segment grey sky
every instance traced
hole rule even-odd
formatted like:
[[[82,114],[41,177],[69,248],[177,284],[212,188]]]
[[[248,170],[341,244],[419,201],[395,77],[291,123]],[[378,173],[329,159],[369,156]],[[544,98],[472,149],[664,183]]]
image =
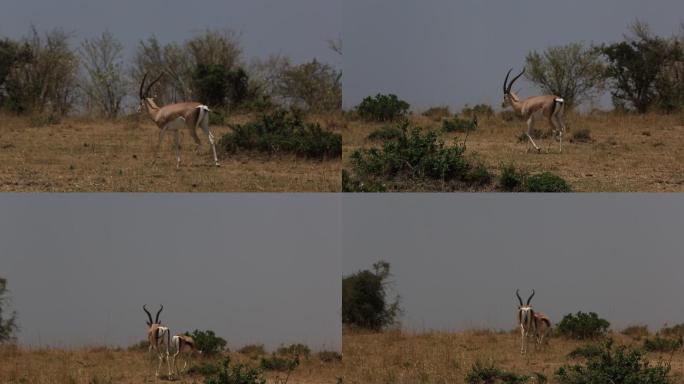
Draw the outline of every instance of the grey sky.
[[[159,303],[166,305],[160,319],[175,332],[210,329],[226,339],[233,348],[250,343],[265,343],[270,349],[284,343],[302,342],[314,349],[339,349],[341,344],[340,315],[340,246],[339,199],[333,195],[243,194],[199,195],[1,195],[0,201],[0,276],[6,277],[20,326],[19,342],[23,344],[64,346],[101,344],[126,346],[145,338],[146,316],[140,307],[145,303],[155,311]]]
[[[556,1],[532,0],[515,1],[497,0],[484,1],[478,0],[345,0],[343,5],[344,67],[344,106],[348,108],[358,103],[363,97],[379,93],[395,93],[419,109],[434,105],[448,105],[459,108],[466,104],[487,103],[499,107],[502,101],[501,88],[506,71],[511,67],[522,68],[527,53],[531,50],[543,50],[549,46],[579,41],[600,43],[618,41],[627,30],[627,26],[637,18],[649,23],[655,33],[668,37],[678,32],[680,24],[684,19],[684,2],[677,0],[596,0]],[[521,87],[523,97],[534,91],[533,86],[520,82],[516,87]]]
[[[263,58],[271,54],[282,53],[290,56],[297,62],[307,61],[314,57],[331,64],[339,64],[339,56],[328,49],[326,40],[341,37],[341,5],[339,0],[199,0],[190,2],[179,0],[148,0],[144,1],[126,0],[113,1],[95,0],[3,0],[0,16],[0,36],[18,38],[25,35],[33,23],[40,31],[60,27],[75,34],[75,43],[85,38],[97,36],[107,29],[121,40],[130,56],[139,40],[148,38],[154,34],[164,43],[175,41],[181,42],[208,28],[229,28],[242,33],[242,42],[247,59],[257,57]]]
[[[631,324],[645,324],[654,329],[684,322],[684,306],[680,305],[684,283],[681,272],[684,268],[682,229],[684,225],[684,197],[680,195],[605,194],[601,195],[453,195],[415,195],[351,196],[343,199],[343,270],[345,274],[368,268],[381,257],[391,263],[395,291],[401,295],[405,313],[403,324],[406,329],[419,330],[428,329],[455,330],[478,328],[511,329],[515,327],[516,287],[526,296],[533,287],[538,291],[531,304],[557,322],[567,313],[579,311],[595,311],[618,329]]]

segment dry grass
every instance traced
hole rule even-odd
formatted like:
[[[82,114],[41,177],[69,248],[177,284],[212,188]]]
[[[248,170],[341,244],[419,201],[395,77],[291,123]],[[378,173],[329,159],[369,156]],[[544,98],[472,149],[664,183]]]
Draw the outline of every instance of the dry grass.
[[[70,350],[58,349],[46,349],[26,350],[11,346],[0,347],[0,383],[30,383],[34,384],[51,383],[86,383],[90,384],[101,383],[132,383],[155,382],[154,372],[157,362],[149,360],[149,355],[143,351],[128,351],[97,347]],[[287,384],[334,384],[341,375],[342,363],[323,363],[315,357],[301,360],[301,365],[292,372]],[[203,383],[203,377],[199,376],[186,375],[175,377],[173,381],[180,383]],[[255,365],[259,362],[234,352],[231,356],[232,362],[241,362]],[[275,373],[267,373],[268,383],[279,384]],[[172,381],[165,377],[160,377],[159,382]],[[161,373],[167,373],[164,365]],[[199,362],[199,358],[193,358],[195,363]],[[284,378],[283,372],[279,378]]]
[[[335,192],[341,189],[340,162],[308,160],[289,155],[271,156],[255,153],[220,156],[221,168],[214,167],[206,137],[198,131],[203,144],[199,154],[195,150],[195,145],[186,130],[182,134],[181,168],[176,170],[172,134],[167,134],[156,165],[152,168],[151,163],[158,138],[158,128],[146,119],[141,123],[130,121],[111,122],[69,118],[56,125],[35,126],[35,119],[4,115],[0,124],[0,191],[81,192],[222,192],[242,191],[249,192]],[[212,126],[212,130],[217,138],[231,129],[223,126]],[[235,116],[230,119],[230,123],[245,123],[250,116]]]
[[[528,152],[529,142],[520,143],[517,138],[526,128],[525,122],[518,120],[506,122],[497,117],[480,119],[478,129],[470,133],[467,141],[468,155],[477,157],[485,162],[497,175],[503,166],[513,163],[518,167],[534,173],[546,171],[554,172],[568,181],[574,191],[597,192],[684,192],[684,118],[680,115],[620,115],[609,113],[598,113],[587,116],[566,115],[567,132],[564,139],[563,153],[559,155],[557,143],[550,140],[542,140],[541,144],[545,150],[550,146],[549,153]],[[344,131],[343,166],[349,169],[349,157],[354,150],[379,145],[366,140],[366,135],[384,125],[354,121]],[[592,139],[590,143],[569,143],[573,133],[582,129],[589,129]],[[412,116],[413,122],[425,128],[440,129],[440,124],[422,116]],[[446,143],[451,143],[454,137],[462,138],[463,134],[447,134]],[[538,122],[537,128],[547,129],[546,123]]]
[[[467,373],[477,361],[520,374],[542,373],[552,380],[555,370],[561,366],[581,362],[567,357],[570,352],[585,343],[559,338],[553,338],[544,353],[534,351],[533,346],[525,357],[519,354],[520,341],[518,332],[498,332],[481,330],[457,333],[443,333],[437,332],[418,334],[395,331],[376,333],[344,332],[343,337],[343,346],[345,377],[345,384],[373,384],[378,383],[411,384],[463,383]],[[684,379],[684,351],[679,351],[671,358],[672,374],[678,382]],[[617,343],[638,346],[642,344],[622,334],[611,334]],[[649,359],[655,363],[659,360],[670,360],[670,354],[648,354]]]

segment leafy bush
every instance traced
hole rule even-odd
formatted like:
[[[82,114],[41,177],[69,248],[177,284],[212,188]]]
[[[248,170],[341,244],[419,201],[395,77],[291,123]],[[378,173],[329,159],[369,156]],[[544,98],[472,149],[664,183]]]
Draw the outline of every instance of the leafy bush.
[[[440,121],[445,118],[450,117],[451,113],[448,106],[440,106],[436,107],[432,107],[422,113],[422,115],[436,122]]]
[[[566,314],[557,326],[557,331],[562,335],[568,338],[577,339],[592,339],[605,336],[611,323],[606,320],[601,318],[594,312],[584,313],[580,311],[575,314]]]
[[[568,357],[573,358],[583,358],[590,359],[599,356],[603,353],[603,346],[596,344],[589,344],[577,348],[572,351],[568,354]]]
[[[450,133],[453,132],[467,132],[475,130],[477,127],[477,119],[470,120],[462,119],[456,116],[451,119],[446,119],[442,121],[442,131]]]
[[[571,190],[566,181],[560,177],[550,172],[545,172],[528,177],[526,181],[526,190],[529,192],[570,192]]]
[[[342,321],[345,325],[374,330],[379,330],[395,322],[400,312],[398,297],[394,302],[389,302],[387,296],[387,280],[390,275],[390,264],[382,260],[373,265],[373,271],[364,270],[342,278]]]
[[[264,355],[266,355],[266,352],[264,348],[264,345],[260,344],[250,344],[244,346],[238,350],[238,352],[252,359],[255,359]]]
[[[395,126],[385,126],[372,132],[367,136],[367,140],[376,141],[385,141],[390,140],[397,139],[402,136],[402,130]]]
[[[498,186],[500,190],[508,192],[570,192],[571,188],[564,179],[550,172],[544,172],[540,174],[530,176],[527,172],[521,170],[517,170],[513,164],[503,167],[499,180]]]
[[[304,357],[308,357],[311,351],[309,347],[300,343],[292,344],[288,346],[282,346],[277,349],[277,355],[287,355],[294,356],[296,355]]]
[[[490,105],[486,104],[477,104],[471,107],[467,105],[462,109],[461,114],[464,116],[471,117],[480,116],[487,117],[491,117],[495,114],[493,109]]]
[[[210,330],[205,331],[195,330],[191,333],[193,334],[185,333],[192,336],[197,348],[201,350],[203,354],[209,355],[213,355],[224,351],[227,344],[226,340],[220,337],[216,336],[214,332]]]
[[[386,192],[386,187],[380,182],[372,180],[366,181],[365,182],[352,177],[346,169],[342,169],[342,192],[346,192],[350,193],[357,192]]]
[[[660,334],[664,336],[675,336],[677,337],[684,336],[684,324],[680,324],[670,327],[665,327],[660,330],[659,333]]]
[[[223,362],[217,373],[208,375],[204,382],[206,384],[266,384],[266,380],[263,378],[263,374],[261,370],[256,368],[250,368],[243,364],[236,364],[231,366],[231,361],[229,357],[226,357]]]
[[[496,383],[507,384],[522,384],[527,382],[530,378],[527,376],[518,375],[512,372],[505,371],[492,366],[486,366],[478,361],[472,367],[465,377],[465,382],[469,384],[492,384]]]
[[[664,352],[669,353],[674,352],[681,349],[684,340],[681,335],[678,339],[672,339],[664,338],[657,336],[652,339],[648,339],[644,340],[643,346],[646,351],[651,352]]]
[[[470,169],[470,165],[464,157],[465,147],[458,145],[446,147],[443,141],[438,139],[437,134],[431,131],[423,134],[420,128],[414,127],[409,129],[409,122],[403,122],[400,127],[403,133],[399,138],[384,142],[382,149],[374,148],[355,151],[350,157],[355,174],[362,178],[371,177],[390,179],[403,175],[412,178],[440,180],[464,179]]]
[[[559,384],[601,384],[610,383],[639,384],[643,383],[654,384],[668,384],[673,382],[669,379],[670,366],[661,362],[652,366],[639,350],[630,350],[623,346],[613,349],[613,342],[610,340],[601,346],[600,353],[588,358],[584,365],[563,366],[556,370],[555,376]]]
[[[574,143],[587,143],[592,141],[591,134],[590,130],[588,128],[584,128],[578,130],[574,132],[570,141]]]
[[[300,362],[298,356],[293,359],[282,358],[277,356],[276,354],[272,354],[269,358],[261,358],[260,365],[261,369],[265,370],[274,371],[291,371],[298,367]]]
[[[361,103],[355,107],[356,113],[362,118],[369,121],[392,121],[407,116],[410,105],[393,94],[386,95],[378,94],[373,97],[369,96],[363,99]]]
[[[201,362],[200,364],[191,366],[187,371],[189,375],[195,375],[210,376],[218,374],[221,370],[221,368],[211,363],[207,362]]]
[[[318,353],[318,357],[322,362],[326,363],[330,363],[341,362],[342,360],[342,356],[340,353],[333,351],[322,351]]]
[[[241,68],[230,68],[229,66],[221,64],[200,64],[194,69],[192,77],[194,87],[200,99],[212,107],[235,107],[239,105],[247,99],[249,94],[249,78],[246,72]]]
[[[309,158],[323,159],[328,158],[340,158],[342,150],[342,138],[340,134],[327,131],[323,129],[317,124],[305,123],[299,113],[280,110],[270,114],[261,115],[260,120],[243,125],[237,125],[233,127],[233,132],[223,135],[219,142],[219,146],[227,152],[234,152],[239,149],[254,150],[271,153],[286,152]]]

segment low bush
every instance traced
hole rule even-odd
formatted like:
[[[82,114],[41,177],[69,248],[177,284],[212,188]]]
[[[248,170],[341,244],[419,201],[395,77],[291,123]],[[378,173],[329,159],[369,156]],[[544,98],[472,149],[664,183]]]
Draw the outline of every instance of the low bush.
[[[266,354],[265,350],[264,345],[260,344],[250,344],[244,346],[238,350],[238,352],[252,359],[256,359]]]
[[[386,192],[387,188],[381,182],[373,180],[363,181],[357,179],[351,176],[347,170],[343,168],[342,173],[342,192],[351,193],[360,192],[364,192],[368,193],[373,192]]]
[[[471,107],[467,105],[462,109],[461,113],[463,116],[472,117],[478,116],[485,117],[490,118],[488,117],[493,117],[495,113],[493,109],[490,105],[486,104],[477,104]]]
[[[358,116],[369,121],[393,121],[407,116],[410,106],[407,102],[399,99],[396,95],[392,94],[385,95],[379,94],[373,97],[369,96],[363,99],[361,103],[354,108]]]
[[[603,353],[603,346],[598,344],[589,344],[577,348],[572,351],[568,354],[568,357],[573,358],[581,358],[590,359],[599,356]]]
[[[586,128],[582,129],[580,129],[575,131],[572,135],[571,139],[569,140],[573,143],[587,143],[592,141],[591,134],[590,130]]]
[[[660,334],[664,336],[675,336],[677,337],[684,336],[684,324],[678,324],[671,327],[665,327],[660,330],[659,333]]]
[[[469,384],[492,384],[496,383],[507,384],[525,384],[531,377],[516,374],[512,372],[502,370],[491,365],[485,365],[478,361],[472,367],[465,377],[465,382]]]
[[[210,376],[218,374],[221,370],[221,368],[212,363],[204,361],[196,365],[192,365],[187,371],[188,374],[193,375]]]
[[[270,153],[292,153],[303,157],[317,159],[340,158],[342,150],[342,139],[341,134],[324,130],[319,124],[305,123],[299,112],[279,110],[270,114],[263,114],[259,120],[243,125],[233,125],[233,131],[222,136],[218,144],[225,152],[231,153],[240,150],[253,150]]]
[[[633,325],[635,326],[631,326],[627,327],[621,331],[622,334],[631,337],[635,339],[640,339],[646,337],[648,337],[650,333],[648,330],[647,326],[643,325]]]
[[[681,335],[678,339],[672,339],[656,336],[655,338],[649,339],[644,340],[643,347],[645,351],[652,352],[656,352],[671,353],[681,349],[684,342],[684,340]]]
[[[575,314],[566,314],[557,326],[557,332],[562,336],[573,339],[593,339],[605,336],[607,334],[610,324],[607,320],[600,318],[595,312],[584,313],[580,311]]]
[[[571,365],[558,368],[555,373],[556,381],[560,384],[596,384],[613,383],[636,384],[646,383],[651,384],[669,384],[675,382],[669,378],[670,365],[660,362],[654,365],[651,364],[641,351],[629,349],[624,346],[613,348],[613,340],[609,340],[600,347],[600,352],[590,356],[584,364]]]
[[[545,192],[549,193],[556,192],[570,192],[571,188],[564,179],[550,172],[544,172],[540,174],[530,175],[525,171],[516,169],[515,165],[509,165],[502,168],[501,174],[499,178],[498,186],[500,190],[507,192]]]
[[[311,351],[309,347],[300,343],[292,344],[288,346],[283,346],[279,347],[276,351],[278,355],[284,355],[295,356],[308,357]]]
[[[437,107],[432,107],[422,113],[422,115],[436,122],[442,121],[443,119],[447,118],[452,115],[448,106],[439,106]]]
[[[399,138],[402,134],[401,129],[395,126],[385,126],[373,131],[367,136],[367,140],[374,141],[384,141],[391,140]]]
[[[266,358],[261,358],[260,365],[261,370],[276,371],[292,371],[298,367],[300,362],[298,356],[293,359],[284,358],[277,356],[274,352],[270,357]]]
[[[214,332],[210,330],[203,331],[195,330],[191,333],[185,333],[192,337],[197,347],[197,348],[201,350],[203,354],[210,356],[224,351],[227,344],[226,340],[220,337],[216,336]]]
[[[230,358],[225,358],[221,366],[216,369],[219,370],[215,373],[209,373],[205,379],[204,384],[266,384],[266,380],[263,376],[262,370],[257,368],[251,368],[243,364],[239,364],[231,365],[231,361]]]
[[[447,133],[458,132],[469,132],[475,130],[477,127],[477,120],[474,118],[470,120],[462,119],[456,116],[450,119],[444,119],[442,122],[442,131]]]
[[[318,357],[322,362],[327,363],[332,363],[341,362],[342,360],[342,356],[340,353],[333,351],[322,351],[318,353]]]

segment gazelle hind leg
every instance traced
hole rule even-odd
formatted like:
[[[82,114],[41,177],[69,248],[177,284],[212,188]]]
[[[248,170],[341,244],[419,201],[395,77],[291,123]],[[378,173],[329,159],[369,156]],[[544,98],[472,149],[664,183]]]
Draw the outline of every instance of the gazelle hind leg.
[[[217,152],[216,152],[214,136],[209,127],[209,115],[207,111],[202,115],[203,117],[200,125],[207,136],[210,144],[212,148],[213,155],[216,166],[220,166],[217,156]]]
[[[562,115],[562,109],[556,114],[555,118],[559,127],[559,142],[560,148],[559,150],[562,154],[562,135],[564,134],[565,130],[565,126],[563,122]]]
[[[176,155],[177,165],[176,163],[176,168],[179,169],[181,160],[180,155],[180,133],[178,129],[174,129],[174,140]]]
[[[537,146],[531,135],[533,127],[534,127],[534,116],[530,116],[527,121],[527,125],[528,127],[527,132],[526,134],[529,140],[537,151],[541,151],[541,148]]]

